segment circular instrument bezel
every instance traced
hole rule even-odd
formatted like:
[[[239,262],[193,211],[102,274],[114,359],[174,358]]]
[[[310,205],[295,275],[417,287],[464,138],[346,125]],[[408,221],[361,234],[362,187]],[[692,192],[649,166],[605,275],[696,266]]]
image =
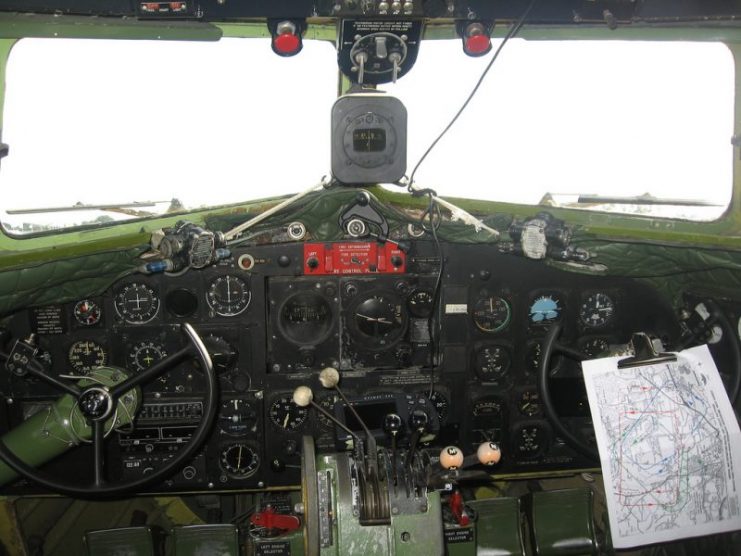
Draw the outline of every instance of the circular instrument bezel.
[[[591,328],[601,328],[607,325],[614,319],[616,311],[616,304],[613,297],[606,292],[598,291],[584,295],[579,308],[579,320],[584,327]]]
[[[252,295],[249,284],[246,279],[232,274],[223,274],[211,279],[208,284],[205,296],[207,304],[214,314],[223,317],[233,317],[241,314],[246,311],[250,304]],[[218,287],[224,282],[226,282],[227,300],[221,300],[218,291]],[[236,292],[234,301],[231,299],[232,291],[232,282],[238,286],[239,290]]]
[[[86,327],[93,326],[99,323],[102,317],[102,308],[99,303],[91,299],[82,299],[75,304],[73,310],[73,315],[76,322],[80,325]],[[89,314],[87,318],[83,315]],[[88,308],[84,308],[86,304]]]
[[[358,296],[349,307],[346,319],[350,333],[355,341],[368,349],[385,350],[395,345],[402,340],[407,329],[408,321],[407,306],[403,299],[395,293],[385,290],[374,290]],[[390,320],[384,316],[365,314],[375,309],[373,304],[378,304],[391,315]],[[384,332],[381,328],[386,328],[386,324],[391,325]]]
[[[301,346],[316,345],[327,339],[332,333],[336,319],[336,313],[330,300],[316,290],[305,290],[293,293],[281,304],[278,310],[278,326],[283,337],[293,344]],[[306,320],[289,320],[286,311],[290,310],[291,305],[301,302],[299,307],[311,308],[312,303],[318,318],[309,319],[309,312],[305,312]]]
[[[150,322],[158,315],[161,303],[158,295],[154,288],[142,282],[132,282],[125,285],[118,290],[114,297],[114,307],[118,316],[128,324],[139,325],[145,324]],[[126,304],[132,302],[136,302],[136,307],[129,309]],[[133,291],[136,296],[133,300],[129,297]],[[140,294],[145,295],[144,299],[139,297]]]
[[[261,462],[257,448],[249,443],[245,442],[234,442],[222,446],[219,452],[219,465],[223,472],[230,477],[234,479],[246,479],[252,476],[258,471]],[[238,461],[244,459],[249,462],[244,471],[239,471],[231,465],[228,460],[232,451],[238,450]],[[242,457],[245,452],[248,458]],[[241,463],[236,464],[241,466]]]
[[[509,326],[512,316],[512,307],[510,302],[503,296],[484,293],[476,299],[471,315],[474,323],[479,331],[492,334],[503,331]]]
[[[306,423],[308,416],[308,408],[296,405],[290,393],[276,398],[271,402],[268,412],[269,419],[274,426],[283,431],[296,431],[302,428]],[[294,416],[290,417],[293,412]]]
[[[67,361],[76,373],[86,374],[95,368],[107,365],[109,355],[107,350],[103,345],[96,341],[89,339],[76,340],[71,344],[67,353]],[[86,356],[96,355],[95,364],[85,363],[81,362],[77,353],[81,349],[87,350]]]

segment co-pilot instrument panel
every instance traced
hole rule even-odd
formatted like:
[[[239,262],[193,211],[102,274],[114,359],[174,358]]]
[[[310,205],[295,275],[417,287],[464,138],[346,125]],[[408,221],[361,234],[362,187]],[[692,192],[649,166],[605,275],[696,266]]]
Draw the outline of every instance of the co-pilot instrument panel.
[[[202,449],[171,477],[149,488],[155,492],[221,491],[299,485],[301,437],[311,435],[320,453],[346,449],[350,432],[362,426],[332,390],[324,389],[317,378],[320,370],[331,366],[341,372],[343,389],[379,445],[416,443],[432,452],[453,443],[470,452],[485,440],[500,444],[503,456],[494,473],[527,475],[541,472],[595,468],[597,463],[571,449],[545,419],[537,385],[542,339],[553,322],[562,325],[561,342],[593,357],[629,340],[632,332],[642,329],[669,343],[680,333],[675,313],[650,287],[627,279],[599,277],[564,272],[533,260],[500,251],[496,245],[456,244],[411,237],[397,243],[352,238],[334,242],[303,242],[233,247],[231,255],[210,267],[178,274],[132,275],[116,282],[101,295],[22,311],[13,317],[10,328],[14,338],[33,338],[46,372],[72,382],[90,374],[96,367],[109,365],[140,374],[187,344],[181,326],[190,322],[208,348],[219,380],[218,415]],[[143,387],[143,402],[132,426],[109,431],[106,457],[111,478],[130,479],[153,473],[185,446],[203,415],[204,380],[196,362],[185,360]],[[549,379],[556,409],[568,426],[589,438],[591,426],[577,361],[559,355],[550,360]],[[4,417],[11,426],[49,408],[60,392],[33,377],[3,374]],[[53,461],[46,469],[72,476],[88,472],[91,448],[83,446]],[[294,403],[293,392],[300,385],[308,385],[326,414]],[[390,429],[389,414],[400,418]],[[14,489],[34,488],[21,481]]]

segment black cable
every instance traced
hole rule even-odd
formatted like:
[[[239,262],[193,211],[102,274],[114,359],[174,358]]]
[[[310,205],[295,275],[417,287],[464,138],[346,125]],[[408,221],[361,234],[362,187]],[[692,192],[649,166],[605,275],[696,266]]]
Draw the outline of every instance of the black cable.
[[[560,324],[553,324],[542,342],[541,358],[538,370],[538,388],[545,416],[561,438],[573,449],[583,456],[594,461],[600,461],[599,454],[565,427],[556,411],[550,392],[548,381],[548,374],[550,359],[556,345],[556,341],[561,329]]]
[[[444,257],[437,233],[437,229],[434,220],[434,213],[436,208],[439,212],[439,207],[434,201],[434,192],[429,192],[429,205],[427,213],[430,223],[430,231],[433,237],[434,242],[437,255],[439,259],[439,265],[438,272],[433,292],[432,307],[432,312],[428,320],[428,333],[430,337],[430,354],[431,358],[430,373],[430,386],[429,397],[431,400],[434,392],[434,374],[435,366],[440,364],[440,360],[438,350],[442,318],[440,314],[440,307],[441,289],[444,266]],[[424,213],[420,224],[424,222]],[[438,226],[441,218],[441,214],[438,220]]]
[[[477,92],[491,68],[507,42],[518,33],[537,0],[532,0],[522,15],[518,20],[510,29],[505,36],[482,73],[479,79],[469,95],[453,118],[428,148],[417,163],[414,168],[409,179],[408,188],[410,192],[413,190],[414,178],[417,171],[420,166],[437,144],[454,124],[469,104],[472,99]]]

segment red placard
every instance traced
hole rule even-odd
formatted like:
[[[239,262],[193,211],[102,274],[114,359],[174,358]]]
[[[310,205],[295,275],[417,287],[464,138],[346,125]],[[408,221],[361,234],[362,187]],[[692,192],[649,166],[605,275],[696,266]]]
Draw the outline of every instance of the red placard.
[[[398,246],[389,242],[339,242],[335,243],[304,243],[304,274],[309,275],[398,274],[404,273],[406,269],[406,255]]]

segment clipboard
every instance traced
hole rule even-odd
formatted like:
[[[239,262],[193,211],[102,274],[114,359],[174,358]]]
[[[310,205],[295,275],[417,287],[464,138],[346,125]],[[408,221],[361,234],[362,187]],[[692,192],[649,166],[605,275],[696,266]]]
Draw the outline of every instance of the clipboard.
[[[634,356],[619,360],[617,366],[619,369],[628,368],[664,362],[676,361],[677,357],[675,353],[657,352],[649,336],[645,332],[633,333],[631,341],[634,353]]]

